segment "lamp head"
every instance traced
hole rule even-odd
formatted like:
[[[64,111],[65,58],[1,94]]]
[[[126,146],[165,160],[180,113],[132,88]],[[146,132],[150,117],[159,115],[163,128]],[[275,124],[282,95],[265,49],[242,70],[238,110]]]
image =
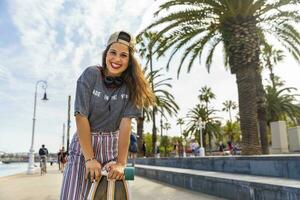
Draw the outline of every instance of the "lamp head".
[[[45,92],[42,100],[45,101],[49,100],[47,97],[47,96],[46,92]]]

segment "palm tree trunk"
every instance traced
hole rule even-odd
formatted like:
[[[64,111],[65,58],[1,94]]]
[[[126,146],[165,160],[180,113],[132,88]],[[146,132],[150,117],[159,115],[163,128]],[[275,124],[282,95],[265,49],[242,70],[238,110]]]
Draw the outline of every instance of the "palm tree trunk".
[[[228,56],[231,73],[236,74],[236,79],[238,88],[240,123],[242,134],[242,155],[250,155],[261,154],[261,147],[259,143],[258,134],[256,90],[256,70],[260,65],[259,61],[260,47],[260,41],[259,30],[257,26],[257,22],[255,17],[247,16],[248,17],[239,16],[232,18],[228,18],[222,27],[222,36],[224,39],[224,44],[225,50]]]
[[[153,106],[152,118],[153,122],[152,133],[152,153],[155,154],[156,154],[155,149],[156,151],[156,143],[157,137],[156,126],[156,122],[155,115],[156,117],[157,107],[155,106]],[[149,55],[150,69],[151,74],[153,71],[152,54],[152,50],[150,46],[148,50],[149,51]],[[151,85],[153,92],[154,90],[153,76],[151,79]],[[158,146],[157,148],[159,148]]]
[[[207,133],[205,128],[202,132],[202,136],[203,146],[206,150],[207,145],[206,141],[206,137]],[[199,143],[200,145],[200,140]]]
[[[157,138],[156,125],[156,121],[155,123],[156,119],[155,118],[157,109],[154,105],[152,115],[153,124],[152,122],[153,125],[152,130],[152,153],[155,154],[156,152],[155,153],[156,147],[155,149],[156,145]],[[158,146],[157,148],[159,148]]]
[[[137,131],[138,139],[137,137],[138,150],[138,154],[139,156],[143,156],[142,148],[143,140],[143,131],[144,121],[144,117],[139,117],[137,120]]]
[[[242,155],[250,155],[261,154],[261,149],[258,138],[257,121],[257,104],[256,99],[255,68],[253,67],[246,67],[242,66],[236,71],[236,75],[238,90],[239,102],[240,122],[242,134]]]
[[[270,76],[269,74],[271,82],[273,88],[277,87],[276,86],[275,74],[273,72],[273,68],[271,64],[270,65],[270,60],[268,63],[268,67],[270,71]]]
[[[261,144],[262,148],[262,153],[265,154],[269,154],[268,139],[267,132],[267,128],[266,109],[266,101],[265,92],[262,81],[260,69],[257,69],[256,72],[256,83],[257,103],[257,111],[258,123],[260,139]]]

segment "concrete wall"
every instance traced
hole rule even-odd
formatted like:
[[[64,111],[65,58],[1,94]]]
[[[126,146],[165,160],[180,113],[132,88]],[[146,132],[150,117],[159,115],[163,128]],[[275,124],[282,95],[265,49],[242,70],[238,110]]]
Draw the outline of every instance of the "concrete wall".
[[[270,124],[271,128],[272,144],[271,153],[274,154],[287,153],[289,152],[288,147],[287,131],[286,126],[286,122],[284,121],[278,121],[274,122],[271,122]]]
[[[296,126],[298,127],[289,128],[288,131],[288,139],[289,147],[289,151],[294,152],[300,151],[300,126]]]

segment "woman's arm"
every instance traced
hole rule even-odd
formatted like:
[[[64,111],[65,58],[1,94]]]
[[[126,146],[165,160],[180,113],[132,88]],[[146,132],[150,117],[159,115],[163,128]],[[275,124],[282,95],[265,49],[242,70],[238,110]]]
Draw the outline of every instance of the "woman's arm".
[[[110,166],[110,171],[108,177],[108,178],[115,179],[120,179],[124,178],[124,168],[126,167],[128,152],[129,145],[129,141],[131,130],[131,119],[129,118],[122,118],[120,125],[119,132],[118,152],[118,156],[117,163]]]
[[[117,163],[121,164],[121,165],[125,166],[127,163],[128,152],[129,144],[131,129],[131,119],[129,118],[124,118],[121,120],[119,137],[118,148],[118,158]]]
[[[94,180],[94,179],[98,180],[100,177],[100,173],[101,167],[100,163],[96,160],[94,158],[94,154],[93,150],[92,145],[91,135],[89,122],[87,118],[78,114],[77,113],[76,118],[77,132],[81,149],[83,154],[86,161],[85,166],[86,164],[86,171],[85,178],[87,178],[89,172],[91,175],[91,179]]]

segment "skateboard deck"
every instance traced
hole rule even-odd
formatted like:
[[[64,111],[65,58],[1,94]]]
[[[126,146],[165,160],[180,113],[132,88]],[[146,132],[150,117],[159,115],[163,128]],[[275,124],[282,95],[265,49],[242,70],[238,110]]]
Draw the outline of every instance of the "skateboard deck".
[[[89,181],[88,186],[86,197],[86,200],[129,200],[129,195],[127,182],[126,181],[130,180],[134,180],[134,167],[126,167],[124,171],[125,176],[125,180],[122,180],[108,179],[106,170],[102,171],[101,172],[101,176],[99,181],[98,182],[94,181],[93,182]]]
[[[91,183],[90,184],[87,196],[87,200],[129,200],[129,197],[127,184],[125,180],[110,180],[105,176],[101,176],[100,181]]]

